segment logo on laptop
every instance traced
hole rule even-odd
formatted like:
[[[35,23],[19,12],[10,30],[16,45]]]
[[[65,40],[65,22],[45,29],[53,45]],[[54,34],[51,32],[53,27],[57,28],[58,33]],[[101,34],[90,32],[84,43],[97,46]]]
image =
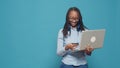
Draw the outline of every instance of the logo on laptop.
[[[96,40],[96,37],[94,36],[92,36],[90,40],[93,44]]]

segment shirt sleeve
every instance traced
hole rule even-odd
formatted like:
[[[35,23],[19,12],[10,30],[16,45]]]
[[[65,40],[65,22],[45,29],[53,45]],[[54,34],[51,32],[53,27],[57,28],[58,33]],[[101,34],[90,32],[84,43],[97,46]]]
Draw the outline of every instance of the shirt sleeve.
[[[61,29],[58,34],[57,43],[57,53],[59,56],[63,56],[67,54],[68,50],[65,50],[65,48],[64,44],[65,46],[64,42],[65,42],[63,38],[63,36],[62,29]]]

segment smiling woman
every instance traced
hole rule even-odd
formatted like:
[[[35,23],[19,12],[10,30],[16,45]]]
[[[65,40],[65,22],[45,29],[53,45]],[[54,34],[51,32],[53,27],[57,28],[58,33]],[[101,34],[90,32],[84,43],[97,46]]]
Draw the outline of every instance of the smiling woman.
[[[73,7],[69,8],[69,9],[66,16],[66,21],[63,29],[60,29],[59,33],[58,34],[58,41],[57,50],[57,54],[63,57],[62,62],[62,64],[60,68],[77,68],[75,67],[80,68],[88,68],[87,62],[85,58],[87,56],[85,55],[90,55],[93,50],[93,48],[91,47],[86,47],[86,49],[81,51],[80,51],[76,49],[80,49],[79,48],[78,44],[80,44],[79,42],[80,40],[81,32],[85,30],[85,26],[83,25],[82,18],[80,11],[77,7]]]
[[[72,27],[75,27],[76,26],[78,21],[79,21],[79,17],[77,12],[73,10],[74,11],[70,11],[69,16],[69,20]]]
[[[66,31],[70,31],[70,27],[72,26],[73,28],[76,27],[78,32],[79,31],[82,30],[80,31],[85,30],[85,26],[83,25],[82,18],[81,14],[78,8],[74,7],[71,8],[70,7],[66,15],[66,20],[63,31],[64,36],[65,36],[69,33]]]

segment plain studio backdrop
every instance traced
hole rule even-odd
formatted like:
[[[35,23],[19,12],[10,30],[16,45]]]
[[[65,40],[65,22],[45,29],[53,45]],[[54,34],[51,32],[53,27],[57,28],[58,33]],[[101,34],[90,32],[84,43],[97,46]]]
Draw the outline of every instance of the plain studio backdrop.
[[[93,56],[87,57],[89,68],[112,68],[117,67],[115,68],[120,68],[120,55],[119,50],[120,52],[119,33],[120,33],[119,26],[120,20],[119,22],[120,16],[120,0],[0,0],[0,68],[59,68],[60,63],[61,61],[61,57],[57,56],[56,52],[57,44],[57,37],[59,29],[62,28],[65,22],[65,18],[68,8],[75,6],[79,8],[83,17],[83,21],[86,26],[90,29],[102,29],[102,28],[106,29],[105,39],[104,41],[103,48],[95,50],[94,51],[92,55]]]

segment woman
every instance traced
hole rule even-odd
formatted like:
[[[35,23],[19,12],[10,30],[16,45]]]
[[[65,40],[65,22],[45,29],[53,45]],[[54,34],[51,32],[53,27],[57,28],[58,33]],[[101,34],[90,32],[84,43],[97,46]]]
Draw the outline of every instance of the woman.
[[[58,32],[58,37],[57,50],[57,54],[63,57],[62,59],[62,63],[60,67],[61,68],[88,68],[87,62],[85,56],[87,55],[91,55],[91,53],[93,50],[93,48],[89,46],[87,46],[85,50],[79,51],[78,48],[79,50],[79,46],[76,46],[81,43],[79,43],[81,35],[81,32],[86,30],[86,29],[82,21],[82,17],[80,11],[77,7],[73,7],[69,8],[69,9],[66,15],[66,21],[63,29],[60,29],[59,34]]]

